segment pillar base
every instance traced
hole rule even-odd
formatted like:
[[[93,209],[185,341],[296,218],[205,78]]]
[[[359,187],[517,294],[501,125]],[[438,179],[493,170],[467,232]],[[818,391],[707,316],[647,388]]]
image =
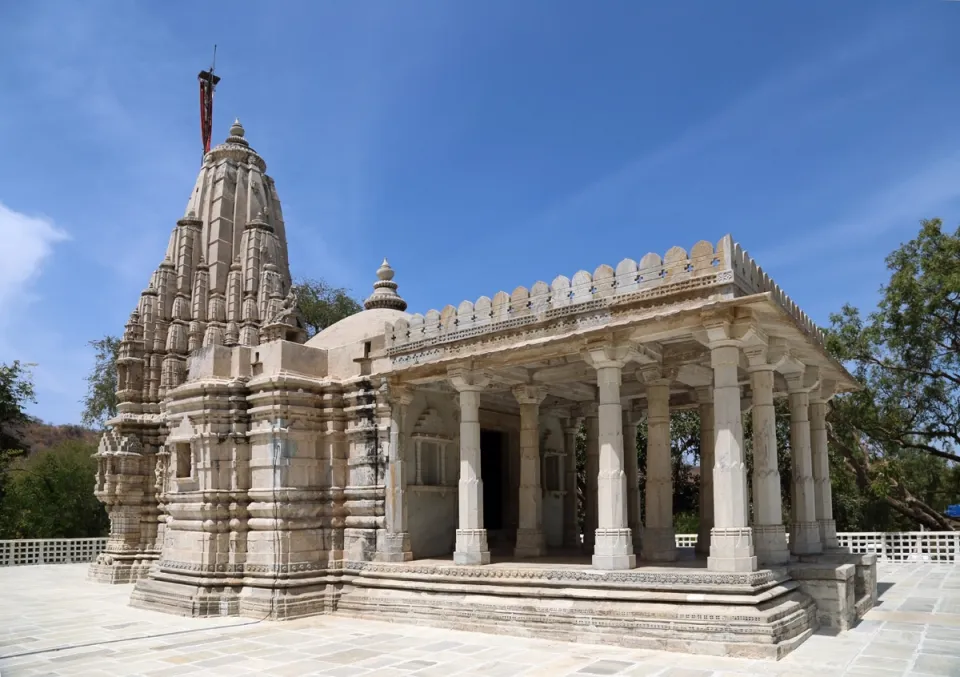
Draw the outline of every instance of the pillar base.
[[[454,554],[454,563],[458,565],[490,564],[490,554],[487,542],[487,529],[456,529],[456,548]]]
[[[821,543],[824,550],[831,549],[835,549],[839,548],[839,543],[837,538],[836,525],[835,520],[831,519],[822,519],[818,521]]]
[[[633,551],[631,529],[596,529],[596,544],[592,561],[592,568],[606,570],[615,570],[632,569],[636,567],[636,557]]]
[[[671,525],[670,527],[646,527],[643,532],[642,554],[643,560],[654,562],[668,562],[677,560],[676,543],[676,537],[674,529]]]
[[[544,535],[542,531],[533,529],[518,529],[516,539],[516,544],[514,552],[514,556],[518,558],[538,557],[546,554],[546,547]]]
[[[388,562],[405,562],[413,559],[409,533],[405,532],[399,533],[389,533],[384,530],[380,530],[377,534],[377,551],[375,557],[375,561]]]
[[[759,564],[766,565],[776,565],[788,563],[791,555],[788,547],[785,526],[781,525],[753,525],[753,532],[755,552]]]
[[[737,572],[757,571],[757,558],[754,553],[753,540],[753,530],[749,527],[715,528],[711,529],[711,539],[710,554],[707,561],[708,569],[712,571]]]
[[[820,528],[819,523],[815,522],[803,522],[791,524],[789,548],[792,554],[799,555],[820,554],[823,550],[820,538]]]

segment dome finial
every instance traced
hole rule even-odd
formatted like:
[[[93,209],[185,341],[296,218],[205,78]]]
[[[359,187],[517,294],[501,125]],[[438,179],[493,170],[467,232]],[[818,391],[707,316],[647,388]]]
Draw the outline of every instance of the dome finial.
[[[377,271],[377,282],[373,283],[374,291],[365,301],[364,308],[368,310],[376,308],[388,308],[403,311],[407,309],[407,304],[397,293],[397,283],[393,282],[394,271],[385,257]]]
[[[245,133],[245,130],[240,122],[239,118],[235,118],[235,120],[229,131],[231,136],[243,138]]]

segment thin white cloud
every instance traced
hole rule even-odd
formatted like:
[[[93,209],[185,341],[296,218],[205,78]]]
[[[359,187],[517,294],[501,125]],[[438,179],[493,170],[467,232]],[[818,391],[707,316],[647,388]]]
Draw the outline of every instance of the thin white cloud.
[[[0,202],[0,267],[0,317],[5,316],[16,302],[28,297],[30,285],[40,273],[43,265],[52,252],[55,244],[68,238],[67,233],[55,225],[52,221],[40,216],[31,216],[11,209]]]
[[[809,255],[822,253],[830,250],[847,255],[852,251],[861,250],[871,242],[887,242],[878,237],[901,227],[911,227],[910,236],[914,235],[920,219],[944,216],[938,211],[960,198],[960,151],[955,151],[929,161],[857,202],[847,215],[823,227],[807,230],[801,236],[784,241],[781,245],[751,254],[768,269],[809,261]],[[852,243],[857,243],[856,249],[849,248]]]
[[[553,205],[534,220],[534,225],[546,226],[565,221],[586,222],[599,205],[611,204],[636,191],[646,178],[666,166],[690,159],[715,144],[740,137],[754,143],[768,133],[782,135],[785,129],[806,124],[811,120],[827,117],[845,106],[878,90],[877,82],[862,84],[853,91],[843,88],[829,96],[813,96],[820,90],[857,68],[885,53],[895,44],[908,39],[899,23],[886,18],[869,26],[862,34],[844,42],[835,49],[785,71],[775,72],[708,118],[686,130],[680,136],[604,175]]]

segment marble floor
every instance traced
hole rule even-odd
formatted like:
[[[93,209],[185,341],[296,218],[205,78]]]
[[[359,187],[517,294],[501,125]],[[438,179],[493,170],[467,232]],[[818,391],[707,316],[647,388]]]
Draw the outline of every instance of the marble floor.
[[[960,677],[960,566],[926,564],[880,565],[881,603],[854,630],[841,636],[816,635],[780,662],[714,657],[537,640],[323,616],[286,622],[226,618],[193,619],[134,609],[125,605],[132,586],[101,586],[85,580],[86,564],[9,567],[0,569],[0,676],[5,677],[52,675],[103,676],[148,675],[322,675],[352,677],[396,676],[577,676],[604,675],[680,677],[821,676],[840,677]]]

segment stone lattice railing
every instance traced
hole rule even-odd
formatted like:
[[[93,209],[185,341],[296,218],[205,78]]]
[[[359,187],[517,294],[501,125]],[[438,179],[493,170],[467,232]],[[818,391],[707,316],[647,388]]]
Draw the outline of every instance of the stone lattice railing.
[[[730,296],[736,295],[728,286],[732,283],[740,295],[768,292],[816,342],[823,344],[823,334],[812,321],[762,270],[728,234],[714,246],[710,242],[700,241],[688,252],[680,247],[673,247],[663,256],[650,252],[637,261],[625,258],[615,268],[604,264],[591,273],[581,270],[571,278],[561,275],[551,283],[537,282],[529,289],[519,286],[511,293],[499,292],[491,298],[484,296],[474,302],[464,301],[456,307],[450,305],[441,310],[432,310],[386,326],[386,344],[389,354],[396,355],[440,344],[463,340],[486,334],[507,331],[567,316],[594,313],[614,306],[690,292],[714,289],[722,293],[726,287]]]
[[[880,562],[897,563],[945,563],[956,564],[960,563],[960,532],[943,532],[926,531],[922,532],[842,532],[837,534],[839,547],[857,554],[876,553]],[[676,534],[676,544],[678,548],[693,548],[697,541],[697,534]]]
[[[72,563],[90,562],[95,560],[98,554],[104,550],[108,539],[104,538],[40,539],[0,540],[0,566],[39,564]]]
[[[837,534],[839,545],[854,554],[877,553],[879,561],[893,563],[960,563],[960,532],[927,532],[842,532]],[[44,539],[0,540],[0,566],[38,564],[91,562],[105,547],[108,538],[87,538],[83,539]],[[676,547],[681,548],[693,548],[697,541],[697,534],[676,534]]]

